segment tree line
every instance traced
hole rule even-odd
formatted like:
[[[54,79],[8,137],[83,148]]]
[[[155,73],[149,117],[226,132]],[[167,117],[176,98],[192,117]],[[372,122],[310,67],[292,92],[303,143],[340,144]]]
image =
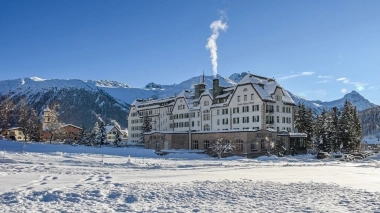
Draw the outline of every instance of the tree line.
[[[302,103],[297,106],[295,112],[295,128],[299,131],[307,134],[306,142],[307,140],[307,147],[310,149],[316,148],[322,151],[329,152],[336,152],[340,151],[351,152],[358,151],[360,148],[362,136],[362,128],[358,111],[357,112],[356,106],[352,105],[347,99],[342,110],[334,107],[329,110],[323,109],[322,113],[315,116],[313,114],[311,108],[307,107]]]
[[[27,101],[24,99],[20,99],[17,104],[8,97],[3,97],[0,103],[0,127],[2,130],[6,130],[15,125],[20,128],[24,135],[24,141],[30,140],[39,141],[41,140],[42,127],[37,111],[29,106]]]

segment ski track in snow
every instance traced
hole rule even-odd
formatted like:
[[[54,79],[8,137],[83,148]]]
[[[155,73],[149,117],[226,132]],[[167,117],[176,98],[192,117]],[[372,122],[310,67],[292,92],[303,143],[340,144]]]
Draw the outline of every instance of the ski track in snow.
[[[252,159],[238,158],[221,159],[205,158],[195,153],[193,158],[139,158],[120,156],[93,154],[55,152],[51,153],[20,152],[0,151],[0,212],[380,212],[380,155],[358,162],[343,162],[332,160],[321,161],[304,156],[277,159],[273,158]],[[149,152],[142,149],[141,152]]]

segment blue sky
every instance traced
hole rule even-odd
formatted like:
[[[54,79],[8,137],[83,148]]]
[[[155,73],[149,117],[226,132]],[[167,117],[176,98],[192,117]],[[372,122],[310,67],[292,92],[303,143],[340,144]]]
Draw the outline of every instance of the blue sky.
[[[68,0],[64,1],[36,1],[19,0],[15,1],[0,1],[0,79],[11,79],[35,76],[50,79],[104,79],[120,81],[135,87],[142,87],[152,81],[161,84],[178,83],[189,78],[202,74],[213,75],[209,51],[205,47],[211,34],[210,24],[221,17],[221,10],[224,15],[222,21],[228,25],[228,30],[220,32],[217,42],[218,48],[218,74],[227,77],[234,73],[250,71],[252,73],[277,79],[281,85],[290,91],[311,100],[329,101],[340,98],[347,92],[355,90],[374,103],[380,104],[380,1],[295,1],[253,1],[249,0],[231,1],[206,1],[202,0],[182,1],[175,0],[103,1]]]

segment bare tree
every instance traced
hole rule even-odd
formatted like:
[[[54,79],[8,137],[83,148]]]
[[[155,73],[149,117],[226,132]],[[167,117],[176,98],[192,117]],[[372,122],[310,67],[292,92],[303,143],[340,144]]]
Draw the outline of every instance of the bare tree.
[[[0,128],[4,129],[8,129],[8,127],[9,127],[13,117],[13,114],[15,106],[14,102],[7,97],[0,103]]]
[[[22,132],[24,135],[24,142],[26,142],[28,137],[30,136],[30,130],[28,120],[29,115],[28,103],[24,100],[26,99],[21,99],[17,108],[18,126],[19,127],[21,128]]]
[[[222,158],[223,154],[228,152],[233,151],[233,150],[235,147],[231,142],[227,140],[223,141],[223,138],[220,138],[213,144],[211,148],[214,155],[215,154],[219,157],[217,158]]]

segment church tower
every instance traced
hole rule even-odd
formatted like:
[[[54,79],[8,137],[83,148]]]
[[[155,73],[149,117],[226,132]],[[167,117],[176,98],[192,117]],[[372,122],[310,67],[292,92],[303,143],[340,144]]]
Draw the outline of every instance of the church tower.
[[[44,109],[42,119],[43,122],[42,125],[42,129],[45,130],[48,125],[51,121],[51,111],[48,106]]]

